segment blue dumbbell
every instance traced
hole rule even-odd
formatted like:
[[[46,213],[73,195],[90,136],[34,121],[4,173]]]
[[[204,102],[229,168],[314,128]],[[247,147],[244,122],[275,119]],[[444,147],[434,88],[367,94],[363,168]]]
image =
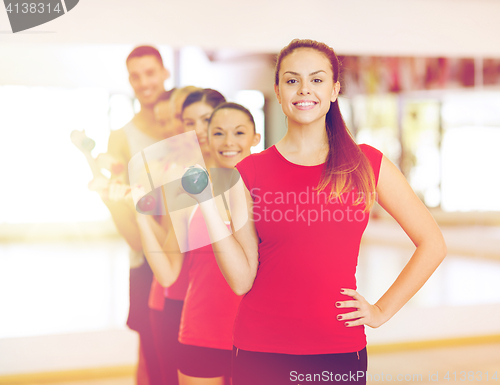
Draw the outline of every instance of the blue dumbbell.
[[[191,194],[198,194],[206,188],[208,184],[208,175],[206,171],[199,168],[195,168],[192,166],[185,172],[182,178],[181,182],[183,187],[185,191]]]
[[[93,139],[86,137],[85,137],[81,143],[81,148],[88,152],[89,152],[93,150],[95,146],[95,142]]]

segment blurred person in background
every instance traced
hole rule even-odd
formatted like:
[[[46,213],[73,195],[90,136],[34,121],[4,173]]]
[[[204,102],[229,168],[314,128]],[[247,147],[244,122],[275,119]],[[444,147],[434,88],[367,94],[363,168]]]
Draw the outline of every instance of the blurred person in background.
[[[217,91],[212,89],[205,89],[191,93],[182,105],[181,116],[185,132],[186,131],[195,130],[205,163],[208,170],[213,165],[213,158],[208,143],[208,127],[211,114],[217,106],[226,101],[223,95]]]
[[[157,350],[160,358],[163,380],[165,385],[178,382],[178,363],[180,345],[178,339],[179,328],[183,304],[188,284],[187,267],[183,268],[175,282],[168,287],[161,286],[157,279],[154,277],[149,298],[150,316]],[[226,100],[218,91],[208,89],[204,90],[191,86],[186,86],[175,91],[169,100],[160,99],[155,107],[155,117],[158,121],[171,126],[170,131],[176,133],[195,129],[202,137],[206,138],[210,114],[217,105]],[[144,216],[153,232],[155,224],[152,217]],[[157,251],[153,246],[145,248],[145,255],[149,256],[149,252]],[[174,153],[172,158],[167,155],[165,163],[170,163],[175,157]],[[168,223],[163,222],[164,230],[168,232]],[[187,114],[183,113],[187,108]]]
[[[154,108],[159,98],[165,94],[164,83],[170,76],[169,70],[164,67],[162,57],[156,48],[149,46],[139,46],[134,49],[126,59],[126,63],[129,75],[129,81],[140,104],[141,110],[122,128],[110,133],[108,145],[108,153],[123,163],[123,173],[127,174],[127,166],[130,158],[143,149],[165,138],[170,125],[165,125],[155,119]],[[129,328],[138,332],[140,341],[137,385],[162,385],[160,363],[155,346],[149,315],[148,299],[150,292],[153,274],[143,254],[141,241],[135,215],[135,208],[124,199],[103,199],[119,232],[130,246],[130,307],[127,322]],[[162,226],[155,221],[154,228],[159,237],[166,237],[166,233]]]
[[[155,344],[158,354],[163,384],[167,385],[178,384],[178,364],[179,352],[178,333],[183,303],[188,284],[187,270],[183,269],[177,280],[168,287],[164,287],[153,277],[149,298],[150,320]],[[166,138],[183,132],[182,121],[180,117],[183,103],[190,94],[201,89],[193,86],[186,86],[173,91],[169,97],[161,96],[154,108],[155,118],[159,124],[163,127],[162,131]],[[165,234],[169,231],[168,220],[163,216],[156,216],[144,215],[158,239],[165,241]],[[168,168],[170,163],[176,158],[175,150],[172,154],[165,154],[163,167]],[[146,255],[156,251],[146,245],[143,250]],[[163,231],[157,232],[157,222],[162,226]]]
[[[222,275],[215,258],[201,211],[196,206],[183,212],[183,216],[175,219],[183,223],[177,229],[185,229],[185,232],[170,232],[163,248],[164,253],[145,253],[158,280],[166,286],[176,282],[187,264],[189,271],[189,284],[184,303],[179,333],[181,352],[179,372],[179,384],[184,385],[221,385],[230,383],[230,377],[233,324],[241,297],[234,294]],[[187,130],[196,128],[198,139],[204,155],[205,164],[209,163],[218,168],[232,168],[241,160],[250,154],[251,147],[259,143],[260,135],[256,133],[253,117],[247,109],[235,103],[217,103],[224,100],[221,94],[213,90],[203,90],[190,94],[184,103],[182,116]],[[146,216],[138,213],[138,221],[143,237],[143,242],[147,247],[157,248],[161,247],[158,239],[150,227],[151,220]],[[220,200],[219,210],[221,215],[226,216],[225,207]],[[181,253],[178,241],[187,246],[188,252]],[[211,159],[207,159],[206,154],[210,154]]]

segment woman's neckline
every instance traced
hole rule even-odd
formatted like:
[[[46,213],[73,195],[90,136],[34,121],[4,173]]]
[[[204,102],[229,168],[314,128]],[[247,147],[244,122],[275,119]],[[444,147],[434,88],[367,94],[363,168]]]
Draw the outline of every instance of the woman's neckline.
[[[270,147],[273,149],[278,156],[280,158],[285,162],[290,165],[297,167],[302,167],[307,168],[324,166],[325,162],[315,165],[303,165],[294,163],[290,161],[280,153],[276,146],[277,145],[274,145]]]

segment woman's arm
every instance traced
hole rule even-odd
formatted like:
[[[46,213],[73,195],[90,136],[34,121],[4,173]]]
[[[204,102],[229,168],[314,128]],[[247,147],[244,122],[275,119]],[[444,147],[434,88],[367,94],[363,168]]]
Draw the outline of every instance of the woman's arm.
[[[222,273],[232,290],[238,295],[243,295],[251,289],[257,272],[258,264],[258,239],[253,218],[253,199],[241,179],[230,189],[229,198],[231,209],[231,223],[234,232],[233,236],[220,216],[214,199],[206,200],[200,203],[200,207],[207,225],[214,253]]]
[[[155,277],[162,287],[166,287],[171,286],[177,279],[180,273],[184,258],[184,254],[180,250],[176,235],[173,230],[172,224],[168,215],[164,216],[164,228],[158,228],[159,226],[152,216],[137,213],[137,222],[141,238],[144,253],[153,271]],[[187,236],[186,232],[178,231],[179,242],[183,242]]]
[[[410,260],[388,290],[374,305],[370,305],[360,294],[351,289],[343,289],[342,294],[355,298],[354,300],[339,302],[340,307],[353,307],[359,309],[354,312],[343,314],[339,321],[356,319],[345,324],[350,327],[365,324],[375,328],[386,322],[409,301],[424,284],[443,260],[447,252],[445,241],[437,224],[427,209],[413,191],[400,171],[384,156],[382,161],[379,179],[377,188],[378,202],[400,225],[415,245],[416,249]]]
[[[151,220],[148,221],[154,234],[160,245],[164,245],[166,241],[171,224],[170,219],[168,215],[162,215],[159,223],[153,216],[148,216]]]

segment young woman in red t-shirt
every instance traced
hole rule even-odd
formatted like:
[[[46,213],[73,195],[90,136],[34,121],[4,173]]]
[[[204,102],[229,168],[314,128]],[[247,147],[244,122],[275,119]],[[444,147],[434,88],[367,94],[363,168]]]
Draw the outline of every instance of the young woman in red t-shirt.
[[[263,152],[249,156],[237,165],[243,181],[234,187],[230,195],[231,215],[236,232],[232,236],[219,216],[208,188],[193,197],[198,200],[212,240],[219,240],[212,244],[219,265],[226,280],[236,294],[243,296],[234,326],[233,385],[260,384],[276,385],[310,381],[365,383],[367,363],[364,325],[376,328],[388,321],[422,286],[445,257],[446,247],[438,226],[396,167],[375,148],[365,145],[356,145],[341,116],[337,99],[340,90],[338,60],[333,50],[325,44],[309,40],[294,40],[278,54],[275,77],[275,93],[287,119],[288,131],[281,141]],[[369,211],[377,197],[380,205],[395,218],[416,246],[416,251],[394,283],[374,305],[368,303],[356,290],[355,274],[361,236],[367,224]]]
[[[163,248],[166,253],[157,253],[155,257],[148,257],[156,277],[165,287],[176,281],[183,265],[188,267],[189,282],[184,304],[179,332],[179,339],[181,346],[179,365],[179,384],[184,385],[221,385],[229,382],[231,365],[232,331],[239,303],[241,298],[233,292],[220,272],[210,244],[210,238],[200,210],[196,207],[192,210],[184,210],[172,219],[177,224],[175,233],[171,231]],[[260,135],[256,133],[253,118],[249,111],[240,105],[233,103],[223,103],[216,108],[211,115],[208,133],[196,133],[204,156],[210,151],[211,163],[220,169],[224,168],[233,169],[236,164],[250,154],[251,147],[259,143]],[[145,240],[152,248],[157,244],[151,231],[141,226]],[[223,200],[219,197],[220,216],[227,216]],[[183,254],[180,250],[189,250]],[[199,140],[205,136],[206,140]]]

